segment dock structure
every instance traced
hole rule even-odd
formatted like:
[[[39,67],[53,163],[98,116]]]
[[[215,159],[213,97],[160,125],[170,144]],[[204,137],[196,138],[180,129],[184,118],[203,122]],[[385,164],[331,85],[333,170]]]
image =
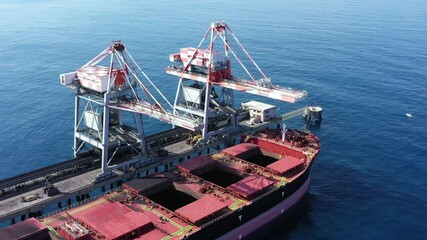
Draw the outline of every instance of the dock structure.
[[[170,60],[176,65],[168,66],[165,73],[179,77],[175,100],[172,105],[135,60],[122,41],[114,41],[103,51],[77,70],[60,75],[60,83],[75,92],[74,141],[74,158],[60,163],[6,179],[0,180],[0,223],[7,221],[12,223],[76,204],[87,201],[128,181],[151,173],[169,170],[184,160],[202,154],[208,154],[233,145],[244,135],[262,130],[274,125],[280,127],[282,122],[298,116],[303,116],[307,128],[313,120],[320,125],[322,111],[321,107],[305,107],[277,116],[275,106],[253,101],[242,103],[242,109],[237,109],[235,105],[233,91],[238,91],[292,103],[299,101],[307,97],[307,92],[273,85],[270,78],[264,73],[225,22],[213,22],[197,48],[181,48],[179,53],[170,55]],[[146,136],[143,125],[143,116],[147,116],[172,125],[173,129]],[[232,56],[236,66],[241,66],[249,80],[232,74]],[[245,66],[243,62],[249,62],[256,71],[251,71],[251,66]],[[243,57],[236,54],[238,49],[244,52]]]

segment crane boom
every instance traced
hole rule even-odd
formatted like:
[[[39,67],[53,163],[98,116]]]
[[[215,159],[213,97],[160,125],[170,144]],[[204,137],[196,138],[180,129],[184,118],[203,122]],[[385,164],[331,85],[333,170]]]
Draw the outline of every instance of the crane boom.
[[[305,99],[308,94],[306,91],[280,87],[271,83],[271,79],[267,77],[225,22],[213,22],[197,48],[181,48],[179,53],[171,54],[170,61],[183,64],[180,66],[170,66],[166,69],[166,73],[183,78],[230,89],[257,95],[279,100],[293,103]],[[232,75],[229,55],[232,55],[248,75],[251,80],[246,80]],[[245,66],[243,57],[237,55],[238,51],[243,52],[243,56],[255,67],[255,73],[250,71],[249,66]],[[224,52],[213,48],[219,44],[214,44],[215,40],[222,41]],[[206,48],[201,47],[209,34],[211,32],[211,39]],[[232,46],[229,39],[234,39],[237,47]],[[262,78],[256,79],[257,72]]]
[[[283,88],[279,86],[269,85],[256,84],[252,81],[242,79],[230,76],[230,77],[221,79],[220,81],[211,81],[210,83],[218,86],[252,94],[270,98],[273,99],[294,103],[304,99],[307,97],[308,93],[305,91],[296,90],[291,88]],[[182,69],[175,67],[171,66],[167,68],[166,73],[180,77],[206,83],[208,79],[207,75],[199,74],[200,73],[183,72]]]

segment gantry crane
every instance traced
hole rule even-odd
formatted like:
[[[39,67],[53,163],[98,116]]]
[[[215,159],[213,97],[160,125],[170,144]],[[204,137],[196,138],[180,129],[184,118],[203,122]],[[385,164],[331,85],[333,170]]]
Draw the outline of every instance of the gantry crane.
[[[103,51],[76,71],[59,75],[61,84],[75,91],[74,152],[75,156],[92,146],[101,151],[102,155],[102,170],[100,177],[110,174],[114,169],[121,167],[127,172],[132,163],[148,161],[148,155],[141,115],[146,115],[167,123],[194,131],[199,142],[206,141],[211,137],[224,136],[228,131],[236,129],[239,112],[235,110],[233,90],[241,91],[293,103],[307,97],[307,92],[276,86],[271,83],[271,79],[266,76],[252,58],[225,22],[213,22],[197,48],[182,48],[179,53],[170,55],[170,61],[182,63],[182,66],[168,66],[166,73],[180,77],[177,91],[173,105],[169,102],[133,58],[121,41],[115,41]],[[230,59],[231,54],[249,76],[250,80],[241,79],[232,75]],[[240,49],[261,75],[260,79],[256,78],[254,73],[243,63],[243,59],[237,55],[237,48]],[[124,111],[134,113],[135,128],[124,124],[123,115]],[[131,149],[135,153],[130,157],[124,155],[121,161],[119,156],[123,148]],[[223,51],[217,50],[215,42],[218,38],[222,41]],[[210,33],[210,42],[206,48],[201,47]],[[156,98],[152,92],[158,94],[166,104],[162,104]],[[233,39],[237,45],[236,49],[230,45],[229,39]],[[164,105],[171,107],[171,112]]]
[[[156,91],[168,105],[172,106],[132,57],[121,41],[114,41],[109,47],[76,71],[59,75],[61,84],[73,89],[76,94],[75,98],[74,151],[75,157],[84,150],[88,150],[87,145],[94,147],[102,151],[102,174],[107,174],[117,167],[127,168],[133,162],[141,161],[140,156],[147,156],[147,152],[144,133],[142,124],[141,115],[146,115],[177,126],[196,131],[203,127],[199,119],[181,115],[176,112],[168,111],[155,97],[149,89]],[[134,161],[121,161],[117,159],[123,146],[136,152]],[[123,112],[133,112],[136,129],[124,124]]]
[[[279,100],[293,103],[301,100],[307,97],[307,92],[296,90],[289,88],[284,88],[271,84],[271,79],[267,77],[240,42],[230,28],[225,22],[213,22],[196,48],[189,47],[185,48],[181,48],[179,53],[171,54],[170,61],[181,64],[169,66],[166,70],[166,73],[180,77],[176,94],[174,105],[175,112],[181,112],[200,118],[203,122],[202,137],[206,138],[212,135],[216,135],[221,131],[225,132],[236,126],[235,114],[233,114],[234,105],[233,90],[240,91]],[[232,75],[230,59],[231,54],[248,75],[249,79],[243,79]],[[243,58],[238,56],[238,52],[243,52],[243,55],[260,76],[258,80],[256,76],[244,62]],[[228,125],[221,128],[215,127],[215,124],[221,123],[221,119],[226,119],[223,115],[228,115]],[[217,93],[215,86],[220,88],[220,94]],[[231,40],[232,39],[237,47],[231,45]],[[209,36],[210,40],[205,43]],[[216,39],[220,42],[218,45]]]

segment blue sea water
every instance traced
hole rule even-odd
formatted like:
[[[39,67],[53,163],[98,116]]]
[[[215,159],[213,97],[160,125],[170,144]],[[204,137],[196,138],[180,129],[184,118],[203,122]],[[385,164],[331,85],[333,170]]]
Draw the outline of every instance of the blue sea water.
[[[225,20],[264,71],[278,84],[308,91],[310,96],[304,102],[293,105],[266,100],[279,106],[284,112],[309,104],[319,104],[326,109],[321,129],[313,131],[322,139],[322,149],[312,170],[312,183],[307,206],[301,216],[285,226],[279,226],[262,233],[264,239],[425,239],[427,232],[427,110],[427,2],[420,0],[397,1],[339,0],[316,1],[312,0],[230,1],[166,1],[126,1],[71,1],[37,0],[0,1],[0,178],[8,177],[58,162],[72,157],[73,121],[73,93],[59,84],[58,75],[78,68],[104,49],[114,39],[124,39],[128,49],[171,101],[174,96],[178,79],[164,73],[169,54],[187,46],[196,46],[212,21]],[[147,118],[145,122],[146,129],[151,129],[159,123]],[[239,100],[253,97],[239,94]],[[406,112],[413,113],[412,119],[405,116]]]

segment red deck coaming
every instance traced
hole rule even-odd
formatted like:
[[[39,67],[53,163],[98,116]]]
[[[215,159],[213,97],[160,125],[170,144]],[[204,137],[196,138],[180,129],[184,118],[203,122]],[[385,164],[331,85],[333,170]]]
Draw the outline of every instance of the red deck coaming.
[[[268,179],[264,177],[258,175],[254,175],[246,178],[242,180],[227,187],[226,189],[233,192],[237,193],[245,198],[251,198],[257,195],[262,191],[272,185],[276,183],[276,181]]]
[[[168,233],[174,233],[188,226],[188,223],[183,220],[179,218],[174,216],[172,213],[165,209],[159,208],[153,208],[154,211],[146,210],[142,210],[142,205],[138,203],[133,203],[126,206],[133,209],[136,211],[143,211],[143,214],[147,216],[155,226],[154,228],[135,239],[142,239],[147,240],[158,239],[162,239],[168,236],[167,232]],[[160,221],[160,218],[158,214],[160,214],[170,219],[167,221]],[[174,238],[169,239],[180,239],[179,235],[178,237]],[[196,227],[192,227],[193,230],[197,229]]]
[[[148,227],[152,224],[149,218],[143,214],[138,212],[135,212],[120,203],[116,202],[113,203],[93,208],[89,208],[74,214],[70,214],[72,217],[82,222],[87,225],[95,231],[104,235],[106,239],[115,239],[125,235],[130,232],[139,229],[143,228]]]
[[[222,151],[222,152],[235,157],[238,157],[243,154],[258,147],[256,144],[250,143],[242,143],[237,145],[226,149]]]
[[[209,165],[217,163],[211,157],[202,155],[195,158],[191,159],[190,159],[179,164],[177,167],[180,171],[187,173],[192,173],[197,170]]]
[[[169,236],[165,233],[158,229],[154,229],[138,237],[134,238],[134,240],[149,240],[162,239]],[[171,237],[173,238],[168,238],[172,240],[175,239],[180,239],[180,237]]]
[[[143,193],[145,191],[156,188],[162,186],[166,184],[171,184],[171,179],[167,178],[164,174],[154,174],[146,177],[142,179],[135,179],[130,181],[123,184],[123,187],[135,195]]]
[[[38,221],[34,218],[31,218],[26,220],[7,227],[3,229],[0,230],[0,238],[1,240],[12,239],[47,239],[48,236],[49,238],[48,230],[46,226]]]
[[[273,163],[268,165],[266,168],[269,170],[277,172],[280,174],[283,174],[288,171],[304,163],[303,162],[302,160],[291,156],[287,156],[287,157],[281,159]]]
[[[227,204],[211,196],[204,196],[204,197],[187,205],[176,210],[175,212],[180,215],[186,218],[190,221],[195,224],[205,219],[211,215],[216,213],[226,208],[227,208]]]
[[[284,145],[280,142],[276,141],[273,139],[266,140],[259,138],[250,138],[247,142],[253,143],[257,145],[262,149],[267,151],[285,155],[292,156],[297,158],[301,158],[306,159],[305,155],[301,152],[301,148],[294,147],[294,149],[293,150],[290,146]]]

